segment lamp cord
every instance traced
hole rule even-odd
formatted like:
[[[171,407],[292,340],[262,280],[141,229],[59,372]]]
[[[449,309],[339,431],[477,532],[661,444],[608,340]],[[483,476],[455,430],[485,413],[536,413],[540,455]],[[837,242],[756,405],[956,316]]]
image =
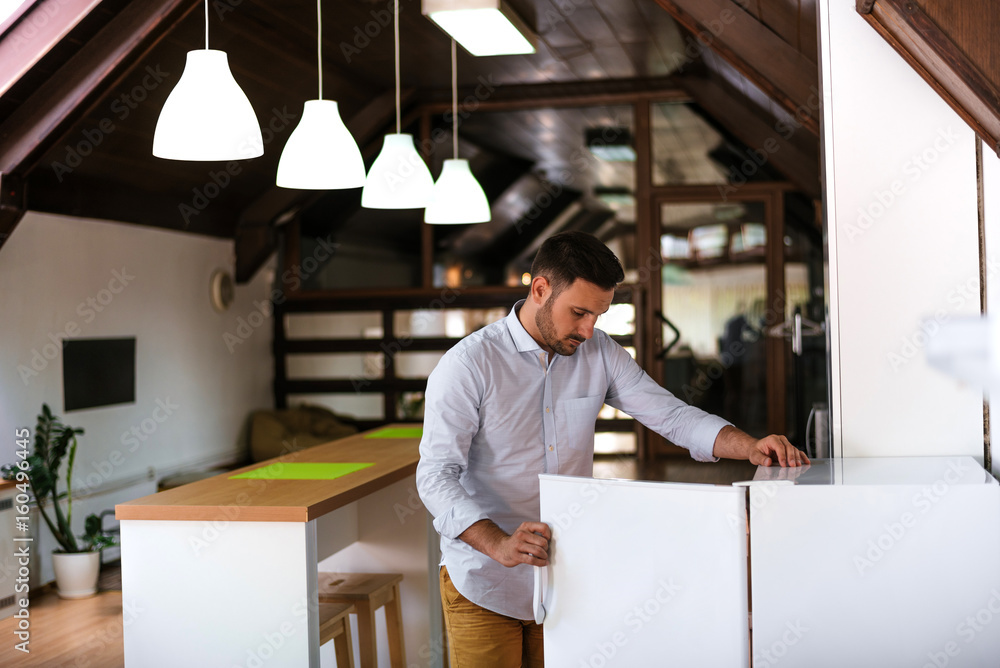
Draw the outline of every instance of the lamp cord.
[[[451,41],[451,57],[452,79],[452,101],[453,123],[453,158],[458,160],[458,114],[457,91],[457,53],[456,42],[453,38]]]
[[[209,9],[208,0],[205,0],[205,49],[208,50],[209,48]]]
[[[317,49],[318,71],[318,99],[323,100],[323,83],[322,60],[322,25],[321,4],[321,0],[317,0],[317,23],[318,27],[317,32]]]
[[[396,115],[396,126],[397,134],[401,134],[401,106],[400,87],[399,26],[398,16],[399,8],[399,0],[395,0],[394,5],[394,34],[395,56],[395,93]]]

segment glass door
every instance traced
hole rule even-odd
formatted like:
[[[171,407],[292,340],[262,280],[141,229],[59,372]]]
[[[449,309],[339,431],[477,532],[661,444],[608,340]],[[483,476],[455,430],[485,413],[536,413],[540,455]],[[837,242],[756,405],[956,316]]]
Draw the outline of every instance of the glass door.
[[[660,199],[655,210],[659,218],[660,248],[663,257],[661,317],[663,325],[663,347],[659,354],[665,387],[688,403],[729,420],[752,435],[763,436],[769,431],[769,416],[775,409],[769,400],[769,351],[767,329],[783,319],[784,312],[776,314],[770,308],[767,259],[769,203],[767,199],[740,201],[692,201]]]

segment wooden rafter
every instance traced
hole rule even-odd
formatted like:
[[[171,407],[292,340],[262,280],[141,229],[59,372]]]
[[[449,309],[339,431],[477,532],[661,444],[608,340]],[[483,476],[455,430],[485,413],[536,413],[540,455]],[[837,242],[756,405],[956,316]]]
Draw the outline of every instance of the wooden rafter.
[[[191,0],[150,0],[130,3],[117,15],[69,61],[33,93],[5,122],[0,140],[0,172],[5,180],[16,181],[25,177],[37,161],[53,146],[60,142],[76,121],[85,116],[101,101],[101,96],[124,79],[130,71],[171,28],[199,4]],[[0,218],[0,246],[4,242],[22,214],[5,210]],[[25,204],[26,196],[21,192],[16,198]]]
[[[994,152],[1000,154],[1000,92],[950,37],[913,0],[857,0],[856,9],[864,18],[904,59],[966,122]]]
[[[2,95],[40,60],[54,46],[65,37],[99,4],[101,0],[41,0],[33,3],[24,3],[17,11],[16,19],[4,22],[6,27],[0,35],[0,62],[4,65],[0,71],[0,95]]]
[[[740,5],[730,0],[656,0],[676,21],[690,31],[794,116],[801,118],[803,126],[819,137],[818,107],[809,104],[809,98],[819,94],[818,66],[742,9]]]
[[[488,88],[489,82],[481,82],[479,86],[459,88],[459,101],[473,98],[477,100],[476,111],[505,111],[540,108],[570,108],[633,103],[640,100],[682,102],[689,101],[689,97],[671,76],[639,79],[619,79],[556,83],[527,84],[498,86],[492,90]],[[431,113],[443,113],[451,110],[451,91],[437,91],[427,94],[422,108]]]
[[[701,108],[741,141],[753,150],[804,192],[814,198],[821,197],[819,146],[813,137],[807,135],[811,141],[803,143],[813,151],[802,148],[791,141],[790,136],[797,129],[780,125],[769,125],[749,109],[747,99],[723,82],[701,77],[689,76],[678,78],[679,82]]]

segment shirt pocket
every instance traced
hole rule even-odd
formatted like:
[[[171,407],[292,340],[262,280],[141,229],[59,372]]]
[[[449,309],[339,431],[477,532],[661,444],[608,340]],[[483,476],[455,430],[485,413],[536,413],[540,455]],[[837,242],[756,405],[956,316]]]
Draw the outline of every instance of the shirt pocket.
[[[557,422],[560,434],[565,436],[566,444],[573,449],[584,449],[593,447],[595,425],[598,414],[604,403],[604,395],[593,396],[564,400],[557,406]]]

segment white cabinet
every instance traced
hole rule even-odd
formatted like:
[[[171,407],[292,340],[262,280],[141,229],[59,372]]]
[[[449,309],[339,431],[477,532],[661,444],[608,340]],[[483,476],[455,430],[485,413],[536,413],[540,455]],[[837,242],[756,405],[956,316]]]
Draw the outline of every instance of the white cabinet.
[[[825,460],[791,475],[796,485],[750,487],[750,520],[754,666],[863,667],[911,666],[915,668],[975,668],[1000,665],[1000,484],[970,457],[928,457],[924,458],[874,458]],[[783,475],[781,470],[760,468],[756,480],[769,480]]]
[[[821,459],[802,469],[761,468],[750,488],[541,476],[541,517],[553,530],[550,566],[536,570],[536,617],[544,617],[547,668],[658,667],[668,665],[769,668],[773,666],[884,668],[889,666],[974,667],[1000,665],[1000,485],[971,457]],[[750,559],[747,566],[748,506]],[[748,613],[752,607],[752,647]]]

